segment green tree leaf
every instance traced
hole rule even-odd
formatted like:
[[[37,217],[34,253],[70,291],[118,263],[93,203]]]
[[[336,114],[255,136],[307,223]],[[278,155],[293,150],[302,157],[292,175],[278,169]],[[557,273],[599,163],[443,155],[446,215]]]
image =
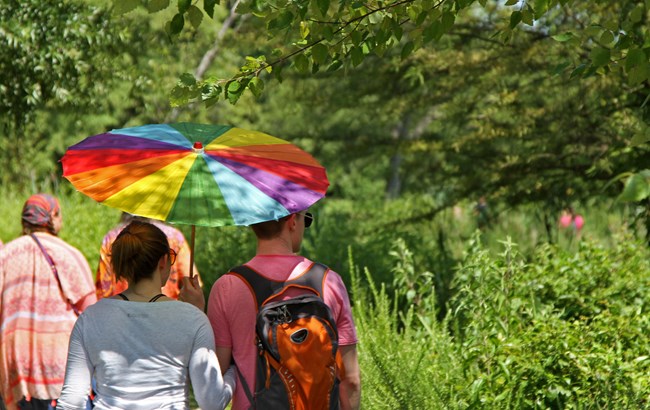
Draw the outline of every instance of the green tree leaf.
[[[583,74],[587,67],[587,65],[585,64],[580,64],[572,71],[570,75],[570,79],[574,78]]]
[[[530,26],[532,26],[534,22],[534,17],[533,13],[529,7],[526,7],[522,12],[522,22]]]
[[[403,60],[405,59],[413,52],[415,45],[413,41],[408,41],[403,47],[401,51],[401,59]]]
[[[320,10],[321,15],[326,16],[330,6],[330,0],[316,0],[317,5],[319,12]]]
[[[571,32],[566,32],[564,33],[552,36],[553,39],[559,42],[566,42],[574,38],[574,34]]]
[[[320,64],[324,64],[326,61],[329,55],[329,48],[321,43],[319,43],[314,45],[311,49],[311,51],[312,57],[315,63]]]
[[[513,11],[510,18],[510,28],[513,29],[521,22],[522,18],[522,12],[520,11]]]
[[[615,40],[614,35],[611,31],[607,30],[605,30],[602,34],[599,41],[601,45],[606,46],[606,47],[611,45],[614,41]]]
[[[353,66],[357,66],[361,64],[362,63],[364,58],[364,54],[362,48],[360,47],[353,47],[350,52],[351,59]]]
[[[618,32],[619,28],[618,22],[616,19],[610,18],[611,19],[606,19],[602,22],[602,26],[607,29],[614,32]]]
[[[191,0],[177,0],[178,11],[180,14],[184,14],[189,8],[191,5]]]
[[[302,54],[298,54],[294,59],[293,63],[297,71],[301,72],[302,73],[307,73],[309,70],[309,62],[307,58]]]
[[[170,0],[150,0],[147,4],[147,9],[150,13],[154,13],[165,9],[169,7],[170,3]]]
[[[594,47],[590,53],[590,59],[592,60],[592,64],[596,67],[600,67],[606,65],[610,62],[611,53],[608,49],[601,47]]]
[[[170,23],[169,30],[170,30],[170,34],[175,35],[179,34],[182,30],[184,26],[184,18],[183,14],[179,13],[175,14]]]
[[[231,104],[235,104],[239,99],[245,90],[249,80],[245,79],[235,80],[231,81],[227,84],[225,88],[226,98]]]
[[[264,89],[264,83],[262,79],[258,77],[253,77],[248,84],[248,87],[255,97],[258,98],[261,96]]]
[[[300,31],[301,39],[305,39],[309,36],[310,32],[310,28],[308,23],[305,21],[301,21],[300,24]]]
[[[443,34],[442,26],[439,22],[433,21],[429,26],[424,29],[423,34],[423,39],[425,43],[427,43],[433,40],[437,40],[441,38]]]
[[[540,16],[544,14],[548,11],[549,7],[549,0],[534,0],[532,7],[533,7],[537,16]]]
[[[604,30],[602,27],[596,24],[591,24],[593,25],[589,25],[585,30],[584,28],[584,34],[595,38],[599,38]]]
[[[190,92],[186,87],[175,86],[171,91],[170,96],[170,105],[173,107],[177,107],[185,105],[189,102],[189,96]]]
[[[217,3],[218,5],[218,0],[204,0],[204,10],[206,13],[210,18],[214,18],[214,8]]]
[[[453,27],[455,20],[455,14],[451,12],[447,11],[442,14],[441,21],[441,26],[442,30],[446,33]]]
[[[270,30],[283,30],[289,27],[293,21],[294,15],[291,11],[287,10],[278,15],[277,17],[269,21],[267,27]]]
[[[119,15],[125,14],[137,8],[140,4],[139,0],[120,0],[113,3],[114,6],[113,11],[114,14]]]
[[[649,197],[650,195],[650,178],[647,176],[650,170],[645,170],[645,173],[638,173],[634,174],[627,179],[623,191],[618,198],[619,201],[624,202],[638,202]]]
[[[630,13],[629,18],[632,23],[636,23],[640,22],[643,18],[644,13],[645,9],[644,5],[640,4],[639,3]]]
[[[183,73],[179,78],[179,83],[183,86],[187,87],[191,87],[195,86],[197,82],[196,79],[193,74],[189,73]]]
[[[630,142],[631,146],[639,146],[646,143],[650,141],[650,129],[647,128],[649,127],[643,127],[643,129],[635,134],[631,140]]]
[[[647,63],[648,60],[646,55],[643,50],[636,48],[632,48],[628,50],[627,55],[625,59],[625,69],[629,71],[634,67],[642,64]]]
[[[628,70],[628,81],[630,85],[637,85],[649,79],[650,77],[650,66],[647,61],[642,61]]]
[[[228,83],[226,88],[228,93],[236,93],[241,91],[242,89],[242,83],[238,81],[232,81]]]
[[[190,22],[194,29],[198,29],[202,22],[203,18],[203,13],[199,8],[194,5],[191,5],[187,12]]]

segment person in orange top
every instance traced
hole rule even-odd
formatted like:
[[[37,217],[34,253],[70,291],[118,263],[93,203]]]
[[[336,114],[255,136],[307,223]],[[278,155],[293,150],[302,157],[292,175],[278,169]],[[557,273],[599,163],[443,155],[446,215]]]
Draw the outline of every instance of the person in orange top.
[[[22,213],[22,235],[0,249],[0,391],[8,410],[23,409],[49,409],[61,394],[70,335],[79,313],[96,301],[90,267],[81,252],[64,241],[57,236],[62,226],[61,210],[57,198],[47,194],[33,195],[25,202]]]
[[[96,274],[96,279],[95,283],[97,298],[111,297],[120,293],[128,288],[128,283],[124,280],[116,281],[111,265],[110,250],[114,241],[122,230],[133,220],[151,223],[164,232],[168,239],[170,248],[177,252],[177,260],[172,269],[166,284],[161,290],[163,294],[173,299],[178,299],[182,277],[189,277],[190,255],[190,248],[182,232],[179,230],[160,221],[150,219],[132,215],[124,212],[118,225],[112,229],[104,236],[100,250],[100,256]],[[197,277],[202,287],[202,282],[195,264],[193,270],[193,275]]]

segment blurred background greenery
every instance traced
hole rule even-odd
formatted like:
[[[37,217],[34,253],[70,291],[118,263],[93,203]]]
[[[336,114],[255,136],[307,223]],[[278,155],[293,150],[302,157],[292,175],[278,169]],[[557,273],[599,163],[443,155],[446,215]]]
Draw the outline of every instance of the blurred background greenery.
[[[351,1],[275,2],[243,2],[241,14],[231,14],[232,3],[153,0],[39,2],[0,0],[0,182],[0,240],[7,242],[19,235],[21,203],[32,193],[45,190],[60,197],[65,221],[61,237],[81,250],[95,269],[102,236],[119,221],[119,213],[77,193],[63,177],[59,161],[67,147],[85,138],[114,128],[173,121],[207,122],[256,129],[293,142],[314,155],[327,168],[331,185],[326,198],[313,207],[316,223],[307,232],[302,254],[326,263],[341,274],[349,287],[359,330],[365,408],[628,409],[649,406],[648,364],[650,201],[648,110],[650,55],[647,46],[648,5],[643,1],[415,1],[369,4]],[[247,227],[198,228],[196,234],[196,261],[207,291],[220,274],[254,255],[254,243]],[[349,17],[358,15],[357,32],[343,32],[345,38],[322,38],[321,47],[296,53],[314,35],[326,35],[321,23]],[[261,56],[278,56],[272,74],[259,74],[263,93],[232,77],[244,66],[259,64]],[[587,221],[579,235],[558,228],[558,217],[570,205]],[[327,17],[299,18],[301,4],[326,10]],[[478,215],[475,207],[482,196],[486,199],[490,217]],[[227,89],[218,99],[211,93],[219,83]]]

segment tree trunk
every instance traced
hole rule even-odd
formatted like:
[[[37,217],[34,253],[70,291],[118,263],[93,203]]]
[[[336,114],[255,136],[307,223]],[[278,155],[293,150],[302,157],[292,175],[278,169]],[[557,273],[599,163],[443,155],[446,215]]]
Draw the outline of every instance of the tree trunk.
[[[646,198],[644,202],[645,202],[645,216],[644,214],[646,233],[645,232],[646,241],[647,245],[650,246],[650,198]]]
[[[400,167],[402,160],[402,156],[398,151],[391,157],[390,162],[390,177],[387,188],[386,193],[387,199],[395,199],[399,197],[401,190]]]
[[[553,224],[551,223],[551,219],[548,212],[544,212],[544,222],[545,228],[547,235],[547,240],[549,244],[553,244]]]

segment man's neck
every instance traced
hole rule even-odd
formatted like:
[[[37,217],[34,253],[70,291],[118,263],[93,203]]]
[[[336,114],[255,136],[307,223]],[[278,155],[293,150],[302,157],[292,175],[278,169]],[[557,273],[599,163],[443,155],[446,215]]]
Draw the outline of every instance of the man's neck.
[[[282,237],[278,237],[270,240],[258,240],[257,246],[256,255],[291,255],[295,254],[292,249],[290,241],[288,241]]]

